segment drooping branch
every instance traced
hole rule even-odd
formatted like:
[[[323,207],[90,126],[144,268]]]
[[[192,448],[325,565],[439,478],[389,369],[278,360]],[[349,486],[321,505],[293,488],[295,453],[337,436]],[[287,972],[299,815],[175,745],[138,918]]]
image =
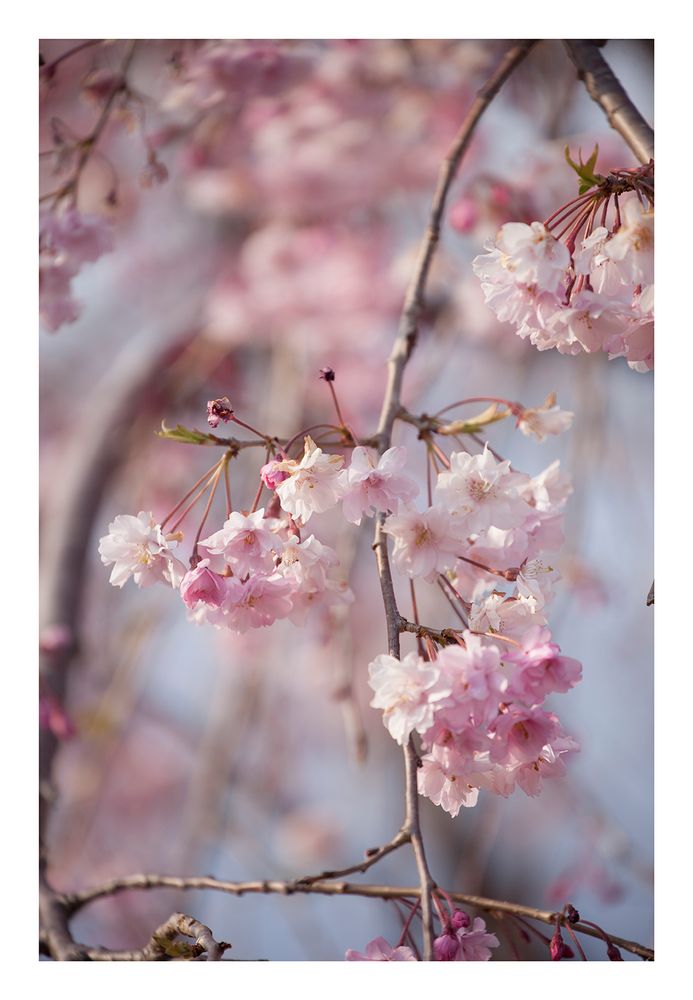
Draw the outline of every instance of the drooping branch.
[[[610,124],[623,138],[642,164],[647,164],[654,156],[654,131],[647,123],[633,103],[603,57],[595,42],[588,40],[564,40],[565,47],[578,72],[578,76],[583,82],[590,96],[602,109],[606,115]]]
[[[215,890],[239,897],[248,894],[277,894],[286,896],[296,894],[314,894],[334,896],[355,896],[384,899],[417,898],[421,896],[421,887],[406,887],[352,883],[341,881],[300,881],[259,880],[242,882],[232,882],[207,876],[195,877],[181,877],[150,874],[139,874],[113,879],[98,886],[71,894],[66,894],[63,898],[67,912],[72,915],[93,901],[111,896],[124,891],[166,888],[182,890]],[[486,912],[519,916],[550,925],[565,923],[565,917],[559,912],[542,910],[517,903],[450,891],[448,895],[454,901]],[[638,943],[609,934],[609,939],[619,947],[646,960],[654,960],[654,951]],[[579,920],[572,924],[573,929],[582,934],[597,938],[604,937],[600,931]]]
[[[479,92],[457,135],[449,152],[442,165],[431,208],[428,227],[421,244],[414,273],[407,291],[397,337],[388,362],[388,381],[378,426],[379,454],[383,454],[391,445],[393,425],[402,408],[401,395],[404,371],[416,343],[428,277],[439,239],[444,208],[451,185],[481,117],[505,81],[522,61],[534,44],[533,39],[517,43],[510,49],[499,66]],[[431,894],[435,886],[427,865],[419,819],[417,776],[419,760],[414,741],[411,737],[404,748],[405,768],[405,819],[402,827],[410,836],[421,884],[421,901],[424,947],[423,960],[433,960],[433,915]],[[373,546],[385,610],[389,653],[398,659],[400,654],[400,617],[395,596],[384,530],[385,514],[377,516]]]

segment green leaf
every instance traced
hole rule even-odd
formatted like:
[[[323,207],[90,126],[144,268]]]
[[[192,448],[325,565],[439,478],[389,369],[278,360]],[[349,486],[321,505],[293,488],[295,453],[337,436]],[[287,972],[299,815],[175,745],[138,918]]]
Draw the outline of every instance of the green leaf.
[[[187,428],[178,423],[174,429],[168,428],[162,420],[162,430],[155,433],[160,437],[182,443],[200,445],[213,445],[219,443],[219,439],[211,434],[192,429]]]
[[[580,179],[579,190],[579,194],[584,194],[593,187],[599,185],[604,179],[602,175],[595,173],[595,168],[598,155],[598,144],[596,144],[592,153],[586,163],[583,163],[581,149],[579,151],[579,164],[575,163],[570,156],[570,150],[569,146],[565,146],[565,158],[570,167],[575,171]]]

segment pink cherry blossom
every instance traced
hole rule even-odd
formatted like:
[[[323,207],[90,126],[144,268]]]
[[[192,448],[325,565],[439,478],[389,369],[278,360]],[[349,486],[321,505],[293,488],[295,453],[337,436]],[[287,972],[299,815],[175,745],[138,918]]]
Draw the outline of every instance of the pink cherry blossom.
[[[114,564],[110,579],[112,585],[122,587],[131,575],[138,586],[145,587],[163,579],[174,587],[178,587],[185,573],[184,565],[172,555],[171,547],[177,543],[166,541],[160,526],[155,522],[151,512],[140,512],[136,517],[132,515],[118,515],[109,526],[109,533],[100,539],[99,550],[102,562],[106,565]]]
[[[654,279],[654,212],[650,209],[644,209],[636,197],[632,197],[623,205],[621,226],[614,236],[603,245],[603,254],[616,264],[623,281],[641,285],[651,285]]]
[[[291,600],[292,587],[289,581],[277,575],[268,577],[252,576],[243,582],[233,577],[228,579],[226,596],[221,609],[224,615],[224,625],[236,632],[243,633],[249,628],[265,627],[273,624],[275,620],[287,617],[291,612],[292,607]]]
[[[521,523],[523,517],[528,513],[526,503],[519,494],[519,486],[525,482],[521,475],[511,472],[509,461],[497,462],[486,444],[483,453],[475,456],[465,452],[453,452],[450,457],[450,469],[438,475],[435,491],[435,500],[455,518],[458,533],[463,536],[472,532],[483,531],[492,525],[498,528],[510,528]]]
[[[535,408],[525,408],[518,417],[517,426],[521,432],[527,436],[532,436],[540,442],[545,440],[548,435],[556,435],[562,433],[571,427],[574,414],[569,411],[562,411],[555,403],[555,394],[551,393],[542,406]]]
[[[359,525],[364,514],[368,516],[378,511],[396,513],[401,503],[409,504],[418,495],[419,487],[410,477],[402,473],[407,461],[406,448],[394,447],[387,450],[377,461],[370,449],[360,446],[354,448],[350,465],[340,473],[340,482],[344,491],[342,503],[344,515],[350,522]]]
[[[365,954],[351,949],[347,950],[345,957],[347,961],[418,961],[410,948],[405,946],[392,947],[383,937],[379,937],[366,944]]]
[[[289,477],[276,486],[276,492],[279,497],[282,508],[296,518],[300,518],[303,524],[307,523],[313,513],[321,513],[336,505],[343,494],[343,487],[340,481],[340,473],[344,460],[342,456],[325,454],[309,436],[305,437],[304,454],[300,462],[279,463],[284,471],[289,471]]]
[[[213,557],[209,564],[217,571],[222,570],[225,564],[231,567],[236,575],[242,577],[249,573],[266,572],[273,567],[272,552],[281,549],[281,541],[271,529],[277,526],[277,519],[265,518],[264,508],[246,515],[238,511],[232,512],[221,529],[200,542],[199,549]]]
[[[369,685],[375,692],[370,706],[383,709],[383,721],[391,735],[400,745],[404,745],[414,730],[423,733],[432,725],[436,703],[449,695],[450,690],[441,679],[441,672],[435,663],[427,663],[413,651],[400,660],[388,654],[380,654],[369,664]]]
[[[527,763],[535,761],[546,745],[561,734],[557,717],[537,707],[527,709],[515,704],[499,716],[493,727],[494,731],[494,739],[490,754],[492,762],[504,764],[511,760],[516,763]]]
[[[504,663],[513,665],[514,669],[511,675],[508,690],[510,695],[528,704],[538,704],[551,692],[566,692],[581,680],[582,670],[581,664],[575,659],[560,655],[560,647],[551,641],[551,632],[545,628],[534,626],[523,635],[521,648],[511,647],[503,656]]]
[[[188,608],[192,608],[199,602],[217,608],[222,604],[226,594],[226,579],[209,569],[209,559],[204,559],[198,563],[196,567],[185,574],[180,586],[180,591],[182,599]]]
[[[398,570],[412,577],[421,576],[426,577],[435,572],[441,572],[454,563],[454,554],[460,546],[448,512],[441,505],[433,505],[424,511],[407,510],[389,517],[383,530],[394,538],[393,561]]]

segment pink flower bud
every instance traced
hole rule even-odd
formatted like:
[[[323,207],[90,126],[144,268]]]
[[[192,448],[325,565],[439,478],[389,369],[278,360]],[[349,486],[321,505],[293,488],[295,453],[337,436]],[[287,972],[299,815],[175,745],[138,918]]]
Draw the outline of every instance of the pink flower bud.
[[[223,601],[226,591],[224,578],[218,574],[208,569],[209,560],[204,559],[193,569],[186,573],[181,583],[180,590],[181,596],[187,607],[192,608],[200,601],[212,607],[219,607]]]
[[[456,929],[466,928],[470,926],[471,920],[467,913],[459,909],[455,909],[452,915],[452,926]]]
[[[619,949],[612,943],[614,942],[609,942],[607,949],[607,954],[610,961],[623,961],[623,959]]]
[[[474,200],[468,196],[464,196],[452,207],[449,218],[451,226],[457,231],[463,234],[467,234],[472,232],[478,221],[478,210]]]
[[[220,422],[227,422],[231,420],[233,416],[233,411],[230,401],[228,397],[222,397],[217,399],[208,401],[207,405],[208,419],[208,423],[212,428],[216,428]]]
[[[460,943],[456,935],[453,931],[449,931],[435,939],[433,943],[435,960],[440,961],[455,961],[459,952],[460,947]]]
[[[279,467],[279,460],[273,460],[262,467],[260,471],[260,475],[263,482],[268,489],[275,490],[279,484],[288,479],[290,474],[283,469]]]
[[[552,961],[559,961],[565,959],[570,959],[574,957],[572,949],[566,944],[561,935],[558,925],[550,942],[550,952]]]

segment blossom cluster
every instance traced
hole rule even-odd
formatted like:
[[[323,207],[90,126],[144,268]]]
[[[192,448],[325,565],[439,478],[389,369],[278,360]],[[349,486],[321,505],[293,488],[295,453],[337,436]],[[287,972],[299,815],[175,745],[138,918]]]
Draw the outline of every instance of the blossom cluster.
[[[478,917],[473,920],[462,910],[456,908],[449,918],[443,932],[433,941],[433,952],[435,961],[488,961],[491,957],[491,949],[498,947],[500,943],[496,935],[488,932],[484,920]],[[346,961],[418,961],[417,957],[410,947],[402,944],[392,947],[384,937],[378,937],[368,943],[363,953],[350,949],[346,951]]]
[[[303,624],[310,609],[351,603],[354,595],[339,574],[339,560],[335,551],[312,534],[302,538],[301,530],[314,514],[324,512],[342,501],[344,517],[355,524],[378,511],[397,511],[402,500],[411,501],[418,493],[418,485],[401,471],[406,461],[405,448],[391,448],[377,461],[365,447],[354,448],[350,464],[345,469],[343,456],[326,454],[307,435],[301,460],[290,459],[283,453],[261,469],[262,484],[276,493],[271,506],[248,512],[232,511],[220,529],[199,541],[189,571],[174,553],[181,540],[181,532],[165,534],[150,512],[117,516],[100,542],[99,551],[104,564],[114,564],[109,582],[121,588],[130,577],[141,587],[162,580],[177,589],[193,620],[241,633],[250,628],[263,627],[285,618],[297,625]]]
[[[410,508],[387,519],[384,530],[394,538],[393,563],[408,577],[440,582],[467,613],[469,627],[457,635],[458,644],[444,647],[432,660],[412,651],[401,659],[382,653],[369,666],[370,684],[375,693],[371,705],[383,711],[383,720],[392,737],[403,746],[414,731],[420,735],[423,753],[418,778],[420,792],[455,817],[462,806],[475,806],[480,788],[506,796],[519,786],[528,796],[540,793],[543,779],[564,774],[563,754],[579,747],[565,734],[556,715],[541,706],[548,695],[569,690],[580,680],[581,666],[576,660],[562,656],[549,631],[545,614],[559,573],[547,562],[546,553],[556,550],[562,542],[562,510],[571,488],[555,462],[535,477],[511,470],[509,462],[497,460],[486,446],[481,455],[453,452],[448,469],[438,475],[432,503],[424,512]]]
[[[75,208],[68,208],[63,211],[46,213],[41,219],[39,269],[39,299],[41,320],[47,332],[55,332],[62,324],[75,321],[79,315],[79,305],[72,296],[71,283],[84,263],[95,261],[112,249],[111,223],[101,216],[82,214]]]
[[[654,211],[633,194],[625,198],[614,227],[587,225],[583,239],[576,240],[580,222],[585,225],[584,213],[578,217],[577,232],[572,229],[564,242],[554,236],[546,224],[513,222],[503,225],[493,241],[486,244],[487,253],[475,257],[472,268],[480,279],[485,300],[500,321],[513,323],[519,336],[527,339],[540,350],[555,348],[564,355],[604,350],[610,358],[625,357],[630,367],[641,373],[654,367]]]

